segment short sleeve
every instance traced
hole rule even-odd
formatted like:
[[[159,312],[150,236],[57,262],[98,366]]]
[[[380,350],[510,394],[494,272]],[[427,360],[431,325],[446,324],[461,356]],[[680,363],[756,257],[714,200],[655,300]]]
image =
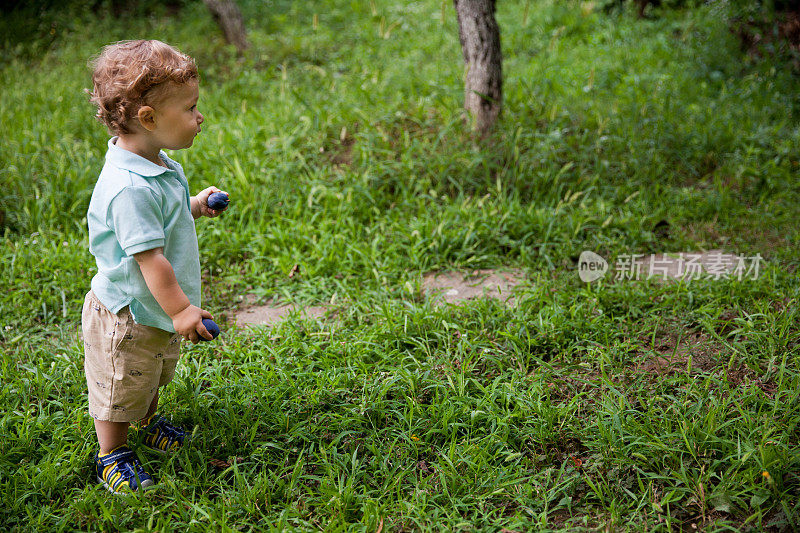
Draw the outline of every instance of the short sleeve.
[[[146,187],[126,187],[116,195],[109,205],[107,216],[107,221],[114,232],[122,250],[129,256],[155,248],[163,247],[165,243],[164,220],[159,201],[152,190]]]

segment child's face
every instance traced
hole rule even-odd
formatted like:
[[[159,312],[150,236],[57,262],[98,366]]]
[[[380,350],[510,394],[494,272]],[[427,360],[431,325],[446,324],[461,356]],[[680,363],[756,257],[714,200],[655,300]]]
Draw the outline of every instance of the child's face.
[[[155,110],[155,129],[151,131],[160,148],[176,150],[190,147],[193,143],[194,137],[200,132],[204,117],[198,110],[197,105],[199,94],[199,84],[197,80],[191,80],[184,84],[170,84],[158,105],[153,106]]]

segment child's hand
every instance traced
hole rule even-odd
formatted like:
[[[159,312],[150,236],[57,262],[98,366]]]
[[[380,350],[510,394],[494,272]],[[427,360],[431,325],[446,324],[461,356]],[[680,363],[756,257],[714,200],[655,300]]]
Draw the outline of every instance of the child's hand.
[[[221,192],[229,196],[230,196],[227,192],[219,190],[217,187],[211,186],[199,192],[195,197],[197,201],[197,213],[195,213],[194,204],[192,207],[194,218],[198,218],[201,216],[212,218],[219,216],[223,211],[215,210],[208,207],[208,198],[212,193]]]
[[[194,344],[200,342],[199,336],[201,335],[208,340],[213,340],[213,336],[208,331],[202,322],[203,318],[213,319],[212,314],[194,305],[190,305],[183,310],[172,316],[173,324],[176,332]]]

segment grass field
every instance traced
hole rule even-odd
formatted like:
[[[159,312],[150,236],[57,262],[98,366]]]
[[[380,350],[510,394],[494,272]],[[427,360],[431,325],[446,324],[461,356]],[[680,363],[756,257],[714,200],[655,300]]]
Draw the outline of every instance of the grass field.
[[[0,64],[0,209],[4,219],[0,263],[0,522],[3,530],[324,530],[393,531],[485,530],[790,531],[800,529],[800,379],[798,347],[798,241],[800,146],[797,97],[800,82],[788,63],[743,55],[722,2],[638,21],[631,12],[607,15],[586,3],[556,0],[499,2],[497,15],[503,37],[505,109],[493,137],[477,145],[462,125],[463,70],[452,3],[438,1],[308,2],[241,0],[253,47],[238,59],[200,2],[148,14],[69,11],[34,46],[5,43]],[[196,58],[202,74],[200,107],[207,119],[193,149],[169,154],[182,163],[194,190],[214,184],[232,193],[232,208],[222,219],[198,221],[205,307],[220,318],[230,316],[246,295],[303,305],[331,305],[337,313],[327,320],[290,319],[269,330],[226,328],[216,343],[185,347],[177,377],[163,397],[164,412],[194,430],[193,445],[168,461],[141,453],[159,488],[143,497],[115,498],[93,483],[91,460],[97,443],[86,407],[79,311],[95,267],[88,250],[85,212],[108,142],[82,90],[91,84],[87,61],[110,41],[131,38],[161,38]],[[580,251],[591,250],[610,260],[624,255],[713,249],[765,258],[758,279],[697,280],[679,284],[606,279],[584,285],[575,272]],[[528,278],[511,307],[490,299],[437,308],[424,298],[419,281],[428,271],[521,268]]]

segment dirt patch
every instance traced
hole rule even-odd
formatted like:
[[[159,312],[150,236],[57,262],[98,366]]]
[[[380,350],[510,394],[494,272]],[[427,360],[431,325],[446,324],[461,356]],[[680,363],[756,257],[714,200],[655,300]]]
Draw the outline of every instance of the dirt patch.
[[[338,136],[338,140],[330,141],[324,146],[320,148],[320,152],[326,155],[327,160],[334,168],[347,167],[351,166],[353,162],[353,156],[352,152],[355,141],[354,135],[358,130],[360,124],[356,123],[352,127],[352,131],[348,131],[347,127],[343,126]]]
[[[484,297],[497,299],[511,305],[515,304],[513,296],[514,289],[526,279],[520,270],[510,270],[502,271],[490,269],[468,272],[453,272],[430,273],[424,276],[422,284],[425,295],[433,300],[435,305],[454,304],[467,300]],[[236,311],[234,320],[239,326],[256,325],[274,325],[296,313],[305,318],[329,318],[335,311],[329,306],[311,306],[305,307],[292,304],[284,304],[268,303],[264,305],[255,305],[255,297],[247,294],[242,303],[242,308]]]
[[[677,324],[670,324],[662,331],[658,331],[652,346],[655,353],[651,353],[633,368],[635,373],[649,375],[654,377],[682,373],[696,374],[700,372],[707,373],[714,373],[720,377],[724,376],[731,388],[754,384],[768,396],[772,398],[778,387],[773,381],[763,379],[758,372],[741,363],[728,365],[731,355],[731,349],[722,342],[705,332],[686,329]],[[640,337],[643,346],[651,346],[652,337]]]
[[[423,278],[423,289],[426,295],[439,305],[448,304],[456,304],[463,301],[481,297],[494,298],[509,304],[514,305],[513,293],[515,288],[525,280],[524,274],[519,270],[514,269],[505,271],[501,271],[493,269],[485,269],[468,273],[453,271],[426,274]]]
[[[726,229],[726,234],[721,233],[715,220],[700,222],[688,223],[683,230],[685,237],[703,247],[717,247],[724,246],[730,249],[743,248],[758,250],[762,256],[772,258],[779,252],[792,246],[792,238],[795,228],[787,223],[778,223],[774,226],[768,227],[755,227],[751,224],[738,224]],[[800,167],[800,161],[792,163],[795,168]]]
[[[238,310],[235,315],[235,322],[240,326],[250,325],[251,326],[259,326],[264,325],[271,326],[276,324],[293,314],[297,314],[304,318],[324,318],[331,309],[325,306],[313,306],[303,307],[292,304],[276,305],[268,305],[250,306]]]
[[[724,246],[730,241],[730,237],[719,232],[716,222],[706,221],[704,222],[695,222],[686,224],[685,229],[685,233],[690,240],[701,245],[705,244],[712,246]]]
[[[691,368],[697,370],[708,371],[717,366],[717,357],[727,349],[724,345],[704,332],[685,331],[675,327],[671,328],[656,336],[653,348],[659,354],[653,354],[636,368],[643,373],[663,374],[687,370],[691,357]],[[649,343],[650,339],[641,339]]]

